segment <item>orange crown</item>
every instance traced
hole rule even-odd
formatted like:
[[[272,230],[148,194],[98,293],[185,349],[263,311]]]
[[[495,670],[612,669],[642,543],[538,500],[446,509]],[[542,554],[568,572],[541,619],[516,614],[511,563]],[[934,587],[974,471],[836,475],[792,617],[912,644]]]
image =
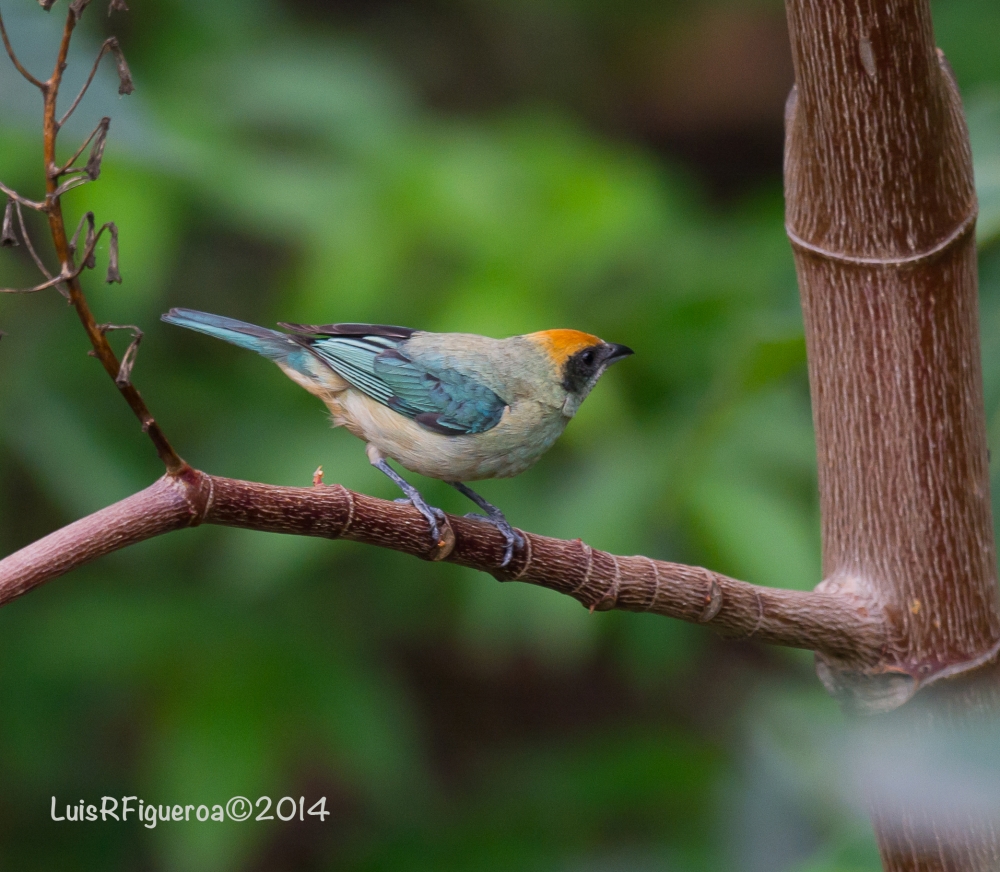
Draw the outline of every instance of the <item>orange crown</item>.
[[[585,348],[600,344],[601,340],[596,336],[572,329],[552,329],[529,334],[525,337],[543,346],[557,365],[561,365],[573,354]]]

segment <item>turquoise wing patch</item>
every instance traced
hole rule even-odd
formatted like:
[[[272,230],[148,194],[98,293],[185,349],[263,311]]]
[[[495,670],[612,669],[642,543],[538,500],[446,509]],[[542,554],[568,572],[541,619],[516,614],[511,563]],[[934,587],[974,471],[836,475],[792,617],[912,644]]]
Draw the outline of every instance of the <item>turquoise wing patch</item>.
[[[345,337],[325,338],[311,341],[309,345],[314,352],[337,373],[352,385],[383,404],[388,405],[392,395],[392,389],[374,372],[374,361],[379,354],[395,347],[396,343],[390,339],[376,336],[360,337]]]
[[[302,328],[311,332],[326,331],[326,335],[308,337],[306,341],[315,354],[351,385],[377,401],[413,420],[426,429],[447,435],[463,435],[485,432],[498,424],[506,406],[505,400],[473,378],[448,367],[410,358],[402,347],[407,337],[385,333],[373,334],[331,335],[340,324],[324,328]],[[342,325],[348,327],[369,325]]]
[[[482,433],[496,426],[502,416],[507,403],[493,391],[476,380],[453,369],[433,366],[408,356],[399,348],[380,353],[374,361],[374,372],[392,389],[393,395],[387,405],[400,413],[408,416],[427,429],[447,435],[460,435]]]

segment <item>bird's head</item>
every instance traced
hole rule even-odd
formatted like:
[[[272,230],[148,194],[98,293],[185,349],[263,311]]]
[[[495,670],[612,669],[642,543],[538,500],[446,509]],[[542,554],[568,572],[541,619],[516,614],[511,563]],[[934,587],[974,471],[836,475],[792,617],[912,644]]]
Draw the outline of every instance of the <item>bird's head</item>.
[[[563,406],[563,413],[568,417],[573,417],[581,404],[608,367],[612,364],[634,353],[631,349],[623,345],[605,342],[595,336],[574,330],[556,329],[530,334],[526,337],[540,345],[552,363],[566,397]]]

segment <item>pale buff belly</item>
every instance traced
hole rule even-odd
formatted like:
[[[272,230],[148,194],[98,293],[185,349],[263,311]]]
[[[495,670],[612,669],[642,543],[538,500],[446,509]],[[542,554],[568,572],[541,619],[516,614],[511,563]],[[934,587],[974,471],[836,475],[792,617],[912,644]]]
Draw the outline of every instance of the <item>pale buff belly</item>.
[[[336,374],[325,370],[321,384],[279,364],[289,377],[320,398],[330,410],[334,425],[343,427],[407,469],[428,477],[451,481],[468,481],[515,476],[532,466],[552,445],[565,428],[568,419],[559,410],[532,403],[518,403],[515,411],[508,407],[498,425],[483,434],[448,436],[430,431],[351,387]]]
[[[529,468],[547,451],[565,428],[566,420],[558,410],[548,410],[544,415],[539,407],[522,406],[515,411],[508,407],[497,426],[481,434],[448,436],[430,431],[357,391],[348,389],[336,395],[333,403],[328,403],[336,425],[341,425],[411,471],[433,478],[455,481],[473,481],[489,478],[514,476]]]

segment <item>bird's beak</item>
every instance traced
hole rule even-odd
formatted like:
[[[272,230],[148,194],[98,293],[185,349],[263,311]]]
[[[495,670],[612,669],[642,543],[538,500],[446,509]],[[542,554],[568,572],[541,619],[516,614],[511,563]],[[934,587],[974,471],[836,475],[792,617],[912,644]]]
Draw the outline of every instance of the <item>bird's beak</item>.
[[[627,346],[613,343],[607,343],[608,352],[605,361],[608,366],[634,354],[633,350]]]

